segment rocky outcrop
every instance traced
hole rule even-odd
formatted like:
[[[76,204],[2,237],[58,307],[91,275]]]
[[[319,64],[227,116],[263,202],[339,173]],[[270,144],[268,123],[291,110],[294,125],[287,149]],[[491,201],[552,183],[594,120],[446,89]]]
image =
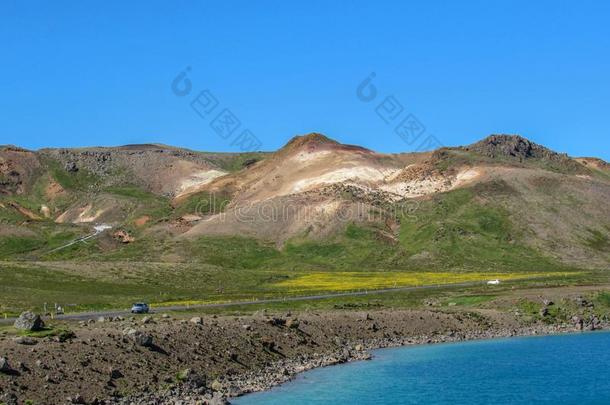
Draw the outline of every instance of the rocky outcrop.
[[[510,159],[522,162],[536,160],[545,161],[551,164],[554,169],[564,172],[571,173],[587,173],[586,169],[582,164],[571,158],[565,153],[558,153],[518,135],[491,135],[480,141],[471,145],[465,147],[462,149],[469,151],[491,158]]]
[[[13,146],[0,146],[0,195],[4,195],[22,194],[27,193],[32,187],[38,172],[41,166],[37,155],[33,152]]]
[[[126,244],[131,243],[135,241],[135,238],[128,233],[127,231],[123,230],[118,230],[113,233],[113,238],[122,243]]]
[[[555,152],[547,148],[530,141],[523,137],[516,135],[505,135],[491,135],[484,139],[472,145],[465,147],[466,150],[472,151],[492,158],[499,157],[515,157],[521,160],[536,158],[539,159],[559,159],[566,156]]]
[[[182,181],[194,173],[219,168],[213,161],[217,156],[215,155],[162,145],[145,144],[141,145],[131,145],[116,147],[94,147],[83,149],[43,149],[37,153],[47,160],[56,162],[68,175],[72,176],[82,173],[87,176],[99,186],[113,186],[123,184],[130,184],[139,186],[154,193],[173,196],[180,190]]]

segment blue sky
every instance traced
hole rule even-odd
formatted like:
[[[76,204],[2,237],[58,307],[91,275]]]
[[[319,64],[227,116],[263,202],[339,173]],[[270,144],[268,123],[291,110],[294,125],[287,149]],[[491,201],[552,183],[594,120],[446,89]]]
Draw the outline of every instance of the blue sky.
[[[397,123],[410,113],[425,126],[425,136],[433,135],[444,145],[469,144],[491,133],[517,133],[572,156],[594,155],[610,160],[609,120],[610,104],[610,2],[514,1],[420,1],[332,1],[303,2],[272,1],[86,2],[0,2],[0,144],[17,144],[25,147],[109,145],[156,142],[212,151],[237,151],[241,146],[231,138],[248,128],[266,151],[278,148],[294,135],[317,131],[346,143],[359,144],[378,151],[399,152],[419,149],[419,142],[406,142],[394,132]],[[216,114],[228,108],[241,124],[226,140],[209,125]],[[189,105],[205,89],[218,103],[209,116],[200,117]],[[367,103],[357,97],[357,86],[373,71],[377,98]],[[190,94],[180,97],[172,92],[172,80],[189,66]],[[393,95],[393,109],[384,104],[386,124],[377,107]]]

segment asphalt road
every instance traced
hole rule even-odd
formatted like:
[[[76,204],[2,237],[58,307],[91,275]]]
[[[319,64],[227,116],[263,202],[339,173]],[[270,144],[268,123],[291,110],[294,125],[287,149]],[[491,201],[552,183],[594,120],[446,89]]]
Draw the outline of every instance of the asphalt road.
[[[466,282],[464,283],[441,284],[407,287],[402,287],[374,290],[316,295],[288,297],[245,301],[237,301],[222,303],[217,303],[193,305],[188,305],[156,307],[152,308],[152,312],[178,311],[182,310],[202,308],[222,308],[226,307],[286,302],[318,300],[339,297],[362,296],[396,292],[413,291],[454,287],[470,287],[484,284],[487,282]],[[61,320],[82,320],[95,319],[99,317],[110,317],[130,315],[130,310],[115,310],[110,311],[83,312],[56,316],[54,319]],[[0,324],[13,324],[16,318],[7,318],[5,319],[0,319]]]

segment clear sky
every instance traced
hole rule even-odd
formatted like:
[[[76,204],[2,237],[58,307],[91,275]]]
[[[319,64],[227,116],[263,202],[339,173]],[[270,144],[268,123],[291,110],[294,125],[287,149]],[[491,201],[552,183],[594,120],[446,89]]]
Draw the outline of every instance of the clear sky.
[[[271,150],[279,147],[294,135],[317,131],[345,143],[357,144],[386,153],[418,149],[418,142],[404,141],[394,129],[410,113],[444,145],[469,144],[491,133],[516,133],[573,156],[594,155],[610,160],[610,1],[302,1],[70,1],[4,1],[0,2],[0,144],[17,144],[25,147],[110,145],[155,142],[212,151],[237,151],[242,145],[234,140],[246,128],[260,141],[260,149]],[[172,89],[173,79],[187,67],[191,93],[179,97]],[[368,102],[356,89],[372,71],[376,98]],[[214,117],[230,111],[240,127],[226,126],[226,133],[215,130]],[[185,81],[178,81],[177,94],[184,90]],[[190,106],[194,99],[199,110],[202,117]]]

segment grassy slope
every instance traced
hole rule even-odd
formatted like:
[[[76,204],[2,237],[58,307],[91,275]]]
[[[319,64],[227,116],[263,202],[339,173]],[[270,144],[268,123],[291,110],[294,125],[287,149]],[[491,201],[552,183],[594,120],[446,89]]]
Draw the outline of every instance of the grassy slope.
[[[50,162],[49,172],[68,192],[66,196],[49,202],[42,192],[51,177],[41,176],[29,197],[9,197],[35,211],[44,203],[63,208],[80,199],[102,193],[132,207],[122,226],[136,237],[136,242],[126,245],[111,243],[101,238],[49,254],[49,250],[87,232],[85,228],[68,225],[57,226],[48,220],[34,221],[24,226],[34,232],[30,235],[0,236],[0,258],[7,261],[0,265],[1,310],[15,311],[28,306],[38,307],[45,302],[76,304],[76,308],[124,307],[134,300],[146,300],[152,302],[186,302],[206,300],[229,300],[290,294],[290,290],[280,287],[283,283],[330,272],[349,274],[360,272],[368,278],[379,272],[390,274],[407,273],[438,272],[534,273],[577,270],[562,266],[521,242],[522,231],[511,221],[509,213],[499,205],[481,201],[475,197],[481,190],[463,189],[438,195],[421,203],[416,211],[397,217],[401,224],[398,243],[390,243],[380,235],[384,228],[348,226],[345,232],[331,239],[320,241],[294,239],[280,251],[272,244],[243,237],[203,237],[194,241],[174,239],[163,235],[153,237],[143,228],[134,227],[133,220],[145,215],[151,218],[148,226],[194,212],[205,213],[212,209],[219,213],[228,202],[228,195],[211,200],[209,195],[201,194],[193,196],[177,207],[172,207],[168,199],[145,192],[132,185],[100,188],[99,180],[85,172],[67,174]],[[594,231],[585,243],[597,249],[608,249],[608,240],[605,234]],[[14,210],[0,208],[0,219],[22,227],[24,218]],[[68,270],[54,264],[61,261],[78,262],[78,270]],[[485,191],[500,195],[505,191],[500,183]],[[241,165],[240,160],[233,157],[226,161],[226,165]],[[40,263],[14,263],[34,259]]]
[[[454,270],[461,269],[486,269],[520,271],[543,271],[557,268],[557,264],[538,252],[520,243],[522,231],[514,226],[507,211],[503,208],[475,200],[475,191],[471,189],[460,189],[434,198],[424,203],[415,215],[405,218],[401,227],[401,243],[410,253],[423,255],[434,263],[435,267]]]
[[[519,232],[502,209],[477,202],[473,190],[459,190],[443,194],[422,204],[415,215],[406,215],[401,218],[400,243],[392,244],[379,236],[380,229],[349,225],[343,234],[326,241],[292,241],[279,251],[273,244],[242,237],[203,237],[193,241],[168,238],[152,238],[142,233],[134,243],[103,251],[99,242],[79,244],[54,254],[39,256],[40,263],[6,263],[0,266],[1,291],[4,297],[1,310],[12,311],[29,306],[40,307],[45,301],[77,305],[71,309],[123,307],[136,300],[177,303],[245,299],[299,294],[305,290],[284,287],[286,282],[300,282],[318,274],[333,273],[376,280],[378,287],[393,287],[393,280],[402,280],[401,285],[418,284],[418,280],[430,280],[430,272],[447,273],[481,272],[489,274],[506,273],[506,278],[534,273],[571,271],[518,242]],[[124,197],[144,200],[148,197],[126,190],[113,190]],[[68,269],[56,264],[62,260],[79,263],[76,267]],[[330,285],[307,289],[311,292],[334,290]],[[24,257],[22,253],[13,252],[12,259]],[[565,279],[564,274],[555,274],[553,280]],[[153,197],[151,206],[161,202]],[[354,283],[354,289],[361,288],[361,283]],[[583,278],[583,272],[573,276]]]
[[[207,159],[222,169],[229,172],[234,172],[243,169],[246,162],[251,162],[263,160],[270,154],[266,152],[246,152],[248,153],[230,154],[225,154],[221,153],[215,154],[210,154]]]

